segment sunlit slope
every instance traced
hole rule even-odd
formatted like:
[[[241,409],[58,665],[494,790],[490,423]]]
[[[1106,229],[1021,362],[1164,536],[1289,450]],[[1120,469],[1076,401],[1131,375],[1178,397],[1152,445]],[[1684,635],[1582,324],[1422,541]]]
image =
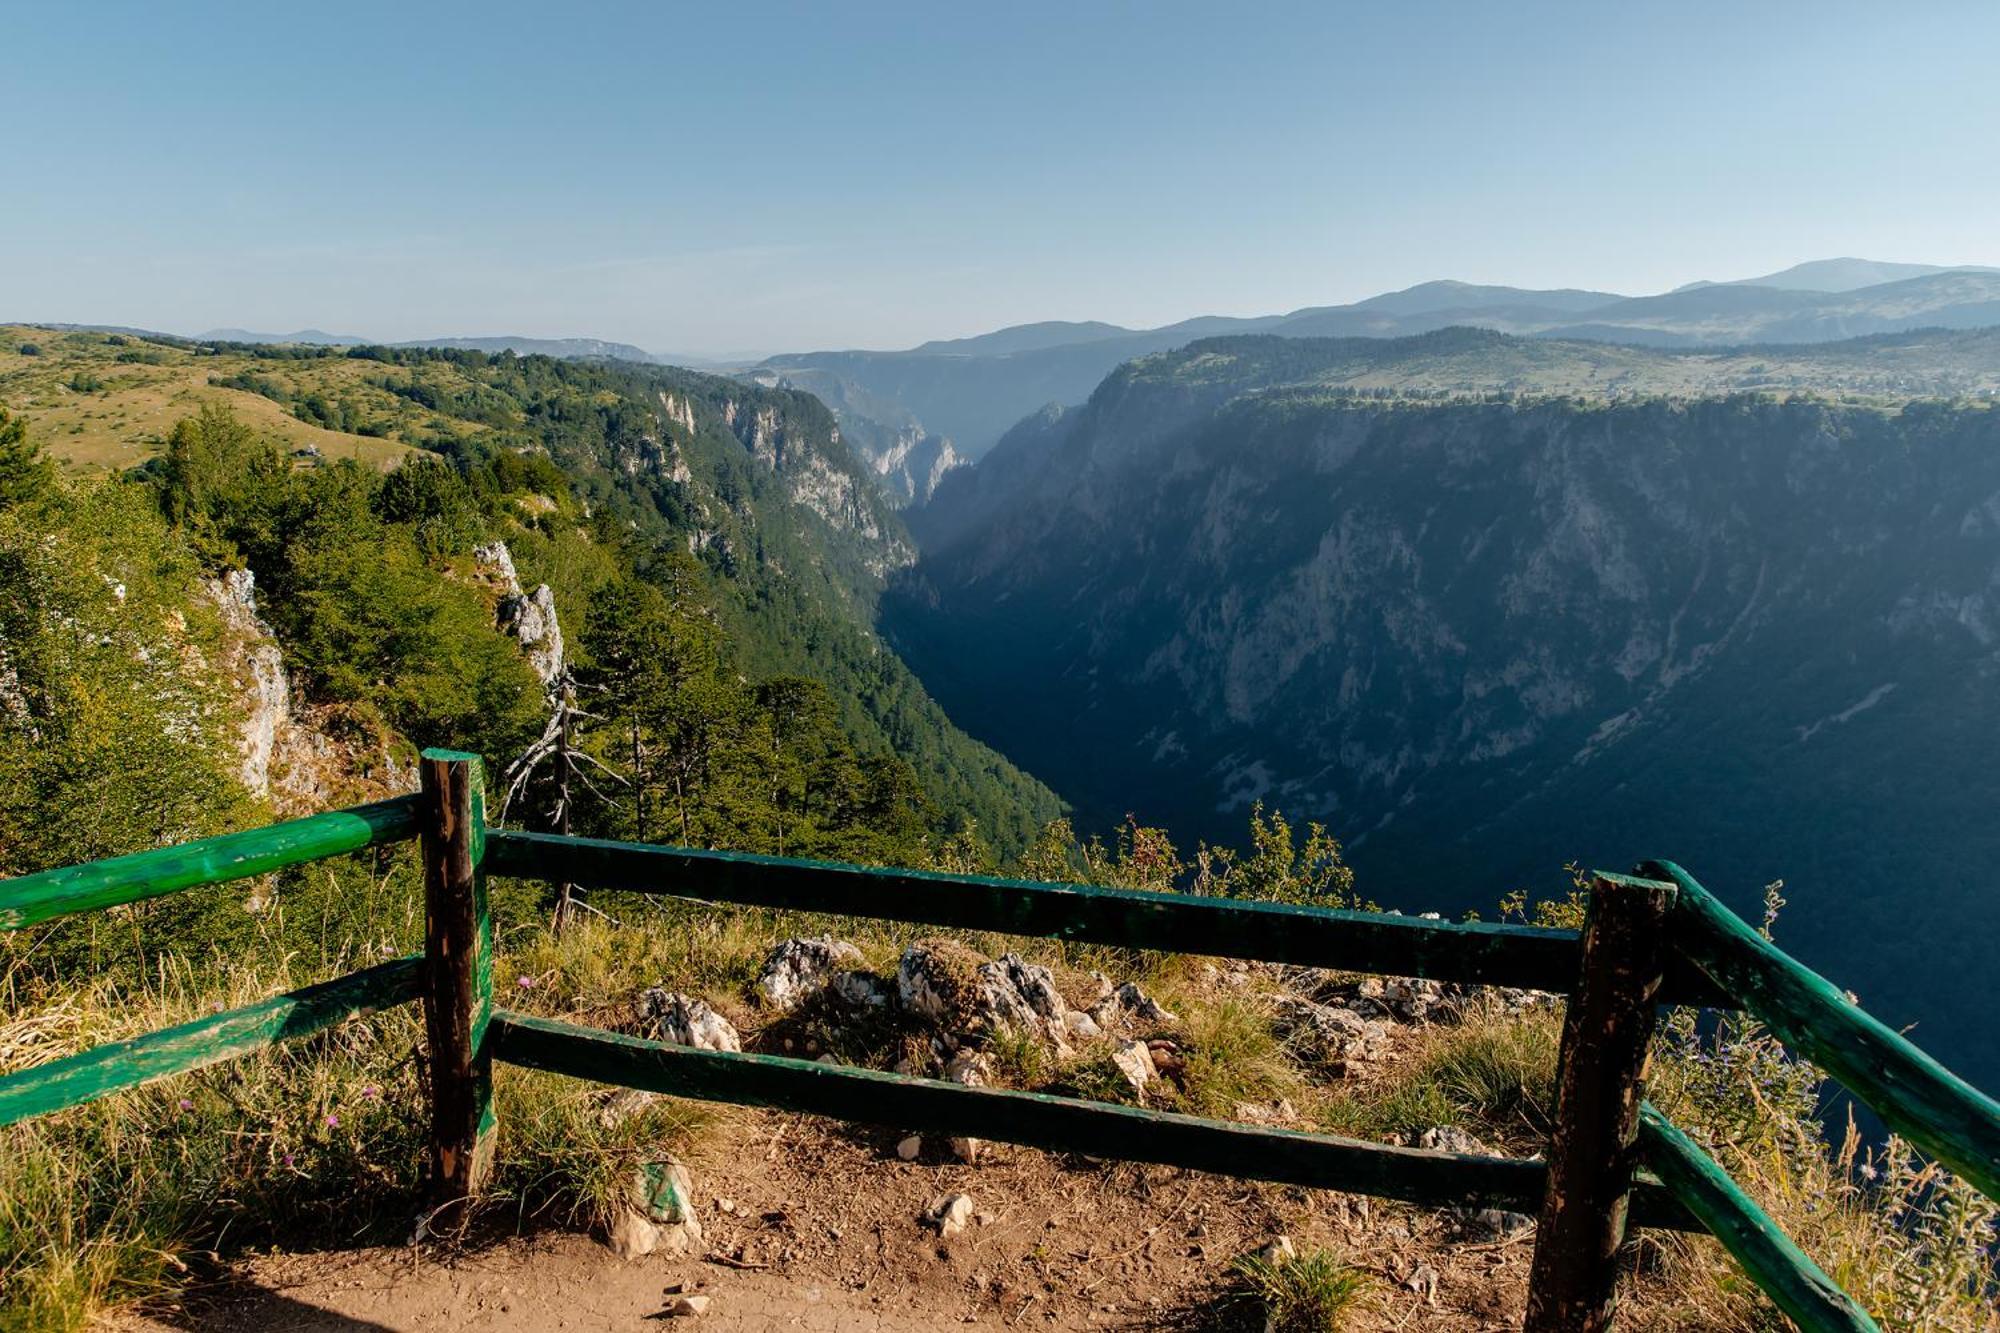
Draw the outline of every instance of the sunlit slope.
[[[436,427],[441,419],[416,403],[368,383],[382,371],[378,364],[333,358],[309,361],[270,360],[237,350],[209,354],[188,346],[143,340],[135,336],[0,325],[0,400],[28,421],[29,435],[74,471],[129,468],[156,454],[174,425],[207,401],[226,402],[245,423],[297,450],[311,449],[328,458],[351,457],[379,465],[408,449],[406,440]],[[345,403],[356,416],[355,424],[380,434],[329,428],[302,418],[295,405],[316,394],[330,403]],[[262,393],[217,382],[256,376],[297,401],[286,404]],[[22,347],[39,348],[39,355],[23,355]]]

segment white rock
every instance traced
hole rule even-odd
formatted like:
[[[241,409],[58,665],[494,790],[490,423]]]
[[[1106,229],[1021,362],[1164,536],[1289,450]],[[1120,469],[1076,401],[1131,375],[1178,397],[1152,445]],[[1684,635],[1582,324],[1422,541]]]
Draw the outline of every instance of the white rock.
[[[1059,1036],[1065,1024],[1069,1008],[1055,985],[1052,973],[1047,967],[1028,963],[1017,954],[1009,953],[978,968],[981,983],[983,1015],[989,1023],[1005,1025]]]
[[[1069,1010],[1066,1016],[1066,1022],[1071,1034],[1080,1039],[1087,1040],[1093,1039],[1101,1035],[1102,1029],[1089,1013],[1081,1010]]]
[[[740,1036],[732,1025],[703,1000],[655,987],[642,992],[635,1004],[636,1015],[642,1023],[650,1026],[660,1040],[704,1050],[740,1052],[742,1048]]]
[[[922,1151],[922,1136],[913,1134],[902,1139],[896,1146],[896,1154],[902,1161],[915,1161]]]
[[[635,1209],[620,1208],[609,1229],[608,1244],[621,1259],[634,1260],[650,1255],[659,1247],[661,1237],[659,1228]]]
[[[1419,1135],[1417,1146],[1426,1149],[1464,1155],[1488,1155],[1491,1151],[1482,1141],[1468,1132],[1454,1126],[1437,1126],[1424,1131]]]
[[[970,1164],[975,1163],[982,1149],[982,1141],[977,1138],[958,1136],[949,1139],[949,1146],[954,1156],[963,1163]]]
[[[1113,1064],[1135,1091],[1141,1091],[1158,1074],[1148,1046],[1142,1041],[1127,1039],[1119,1041],[1110,1056]]]
[[[709,1307],[711,1298],[705,1295],[676,1295],[668,1298],[662,1312],[669,1317],[698,1317],[706,1312]]]
[[[836,940],[828,933],[819,937],[788,939],[776,945],[765,959],[755,984],[756,990],[764,1002],[782,1011],[791,1009],[828,984],[836,972],[862,960],[860,950],[848,942]]]
[[[840,1003],[853,1010],[886,1008],[891,998],[891,985],[871,972],[848,970],[837,973],[828,984],[828,990]]]
[[[969,1087],[987,1086],[991,1080],[991,1062],[983,1052],[961,1050],[955,1053],[944,1069],[944,1075],[947,1080]]]
[[[974,1211],[973,1201],[968,1195],[961,1193],[947,1196],[932,1206],[930,1219],[943,1237],[950,1237],[964,1231]]]

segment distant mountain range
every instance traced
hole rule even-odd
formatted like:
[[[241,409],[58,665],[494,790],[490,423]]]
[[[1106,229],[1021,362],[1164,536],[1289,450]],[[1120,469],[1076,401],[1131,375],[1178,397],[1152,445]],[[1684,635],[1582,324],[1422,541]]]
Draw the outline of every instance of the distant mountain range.
[[[1209,315],[1149,330],[1098,322],[1047,322],[1016,326],[973,337],[928,342],[906,351],[839,350],[773,356],[756,366],[759,380],[848,384],[833,396],[880,401],[924,433],[950,441],[958,457],[979,458],[1016,422],[1046,404],[1079,404],[1115,366],[1211,336],[1260,333],[1289,337],[1405,337],[1459,324],[1541,337],[1678,348],[1814,343],[1918,329],[2000,327],[2000,269],[1910,264],[1843,258],[1809,262],[1757,278],[1692,284],[1665,294],[1635,297],[1588,289],[1537,289],[1438,280],[1344,305],[1300,308],[1286,314],[1240,318]],[[849,435],[867,434],[858,412],[840,414]]]
[[[1993,273],[2000,270],[1979,266],[1944,266],[1874,261],[1850,257],[1806,262],[1772,274],[1720,283],[1695,281],[1674,290],[1682,291],[1717,285],[1760,286],[1791,290],[1841,292],[1952,271]]]

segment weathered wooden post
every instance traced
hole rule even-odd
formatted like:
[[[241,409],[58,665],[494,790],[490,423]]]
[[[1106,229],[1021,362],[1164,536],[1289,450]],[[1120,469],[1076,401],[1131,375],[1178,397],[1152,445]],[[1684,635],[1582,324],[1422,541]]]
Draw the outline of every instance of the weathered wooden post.
[[[1556,1123],[1548,1156],[1548,1174],[1529,1283],[1525,1333],[1596,1333],[1611,1327],[1615,1306],[1618,1253],[1625,1239],[1647,1060],[1665,959],[1666,916],[1675,892],[1672,884],[1602,874],[1593,881],[1582,934],[1582,960],[1578,984],[1569,1001],[1560,1047]]]
[[[492,935],[481,863],[485,842],[482,763],[478,756],[445,750],[425,750],[420,762],[422,788],[428,805],[421,840],[425,876],[426,934],[424,1009],[428,1041],[432,1125],[428,1169],[433,1204],[439,1206],[479,1194],[491,1170],[494,1123],[486,1034],[492,1008]]]

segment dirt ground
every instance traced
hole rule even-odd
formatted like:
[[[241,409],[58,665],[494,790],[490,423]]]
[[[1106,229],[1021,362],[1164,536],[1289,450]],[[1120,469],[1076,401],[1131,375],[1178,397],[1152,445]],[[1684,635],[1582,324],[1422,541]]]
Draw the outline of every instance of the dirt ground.
[[[1235,1294],[1232,1260],[1283,1232],[1301,1249],[1324,1246],[1373,1279],[1374,1294],[1351,1328],[1467,1332],[1518,1327],[1533,1234],[1475,1245],[1444,1215],[1324,1192],[1255,1184],[1161,1167],[1103,1164],[989,1143],[972,1166],[951,1159],[943,1142],[926,1142],[918,1161],[898,1160],[896,1135],[792,1114],[733,1111],[692,1160],[702,1253],[623,1261],[597,1238],[571,1233],[510,1234],[487,1243],[260,1256],[166,1308],[124,1315],[112,1325],[121,1330],[337,1330],[642,1329],[670,1322],[703,1329],[914,1330],[956,1325],[1058,1329],[1261,1329],[1262,1314]],[[958,1191],[973,1198],[975,1223],[947,1241],[923,1221],[935,1200]],[[711,1306],[696,1320],[669,1319],[663,1309],[675,1292],[708,1295]]]

